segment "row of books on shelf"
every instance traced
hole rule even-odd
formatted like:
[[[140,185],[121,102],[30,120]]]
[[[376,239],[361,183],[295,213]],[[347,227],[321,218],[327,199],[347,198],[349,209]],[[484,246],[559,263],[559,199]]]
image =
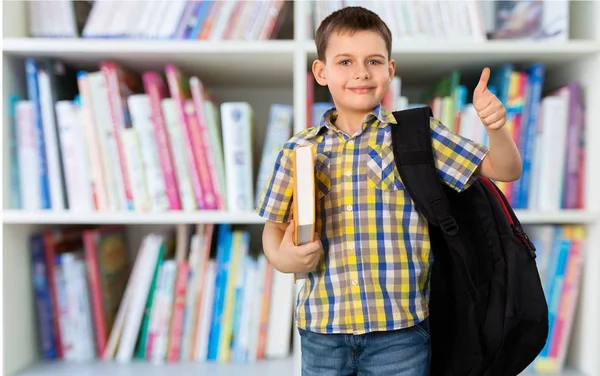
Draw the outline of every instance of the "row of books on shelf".
[[[57,60],[27,59],[25,63],[27,88],[27,98],[11,97],[11,207],[24,210],[123,211],[149,212],[211,210],[253,211],[274,163],[279,148],[292,135],[293,113],[291,105],[271,104],[266,136],[256,183],[254,179],[253,149],[254,111],[248,102],[219,102],[197,76],[189,77],[172,64],[166,66],[163,73],[159,71],[145,71],[139,76],[111,61],[101,61],[98,71],[77,71]]]
[[[158,363],[184,361],[206,361],[246,363],[260,359],[286,357],[290,354],[293,323],[294,282],[291,275],[280,273],[270,265],[262,254],[255,255],[249,245],[249,232],[226,225],[179,225],[173,233],[150,233],[143,237],[133,264],[129,262],[128,241],[123,226],[109,226],[63,230],[51,229],[31,236],[32,271],[40,345],[44,358],[83,361],[97,358],[125,362],[137,359]],[[584,256],[585,229],[578,225],[529,225],[524,227],[536,247],[538,268],[549,310],[549,333],[547,343],[530,368],[537,373],[559,373],[563,367],[579,293],[580,279]]]
[[[29,32],[32,37],[85,38],[178,39],[195,40],[262,40],[275,39],[279,33],[283,24],[290,16],[292,3],[284,0],[254,1],[193,1],[181,0],[135,1],[81,1],[68,0],[59,2],[37,1],[29,1]]]
[[[549,311],[549,331],[546,344],[529,368],[532,373],[545,374],[559,374],[563,370],[580,289],[580,279],[585,256],[584,252],[586,235],[584,227],[579,225],[528,225],[523,227],[536,247],[537,256],[536,260]]]
[[[356,0],[312,1],[311,36],[323,19],[336,10],[346,6],[361,6],[371,10],[379,15],[389,28],[394,40],[407,41],[440,40],[448,41],[479,42],[489,39],[526,39],[564,41],[569,38],[569,0],[517,1],[510,0],[440,1],[380,1]]]
[[[544,91],[545,66],[540,63],[534,63],[522,69],[514,64],[504,64],[493,69],[488,87],[497,95],[507,109],[507,120],[506,124],[521,154],[523,166],[522,177],[514,182],[497,182],[513,208],[537,211],[554,211],[562,209],[584,209],[585,133],[583,97],[580,83],[569,82],[562,86]],[[418,102],[411,102],[403,95],[401,77],[395,76],[382,103],[385,108],[398,110],[427,105],[431,107],[434,115],[453,132],[489,147],[486,131],[472,104],[472,87],[462,80],[460,70],[454,70],[425,91]],[[313,101],[314,79],[309,72],[307,79],[309,91],[307,120],[317,125],[323,113],[334,104],[330,101]]]
[[[34,37],[130,38],[208,40],[264,40],[276,38],[284,23],[291,19],[293,2],[281,0],[270,0],[261,2],[232,0],[222,1],[193,1],[177,0],[120,2],[116,1],[79,1],[68,0],[59,2],[29,1],[29,33]],[[539,39],[567,40],[569,32],[569,2],[564,0],[526,1],[386,1],[334,0],[307,2],[308,11],[306,17],[309,38],[313,37],[314,32],[323,19],[333,12],[345,6],[362,6],[375,12],[387,23],[395,40],[436,40],[483,41],[487,39]]]
[[[97,359],[125,362],[140,360],[156,363],[187,361],[249,364],[257,360],[282,358],[290,355],[292,344],[294,275],[280,273],[269,264],[262,252],[256,253],[250,248],[250,234],[243,229],[224,225],[196,225],[178,225],[174,230],[144,235],[134,259],[127,247],[131,242],[122,226],[109,226],[63,229],[49,229],[31,236],[32,271],[39,342],[44,359],[61,359],[79,362]]]

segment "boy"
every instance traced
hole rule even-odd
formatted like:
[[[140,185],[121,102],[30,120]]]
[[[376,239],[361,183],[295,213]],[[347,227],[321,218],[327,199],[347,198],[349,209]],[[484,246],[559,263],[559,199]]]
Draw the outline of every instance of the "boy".
[[[347,7],[333,13],[324,20],[316,32],[318,58],[311,68],[318,84],[329,87],[335,106],[325,113],[320,123],[295,135],[283,146],[256,212],[267,220],[263,233],[263,246],[267,258],[276,269],[285,273],[307,273],[305,284],[297,299],[296,321],[301,338],[303,375],[428,375],[430,349],[428,323],[428,288],[431,260],[427,224],[414,208],[395,167],[391,142],[391,127],[395,125],[394,116],[380,105],[395,71],[395,63],[391,58],[391,36],[388,27],[375,13],[360,7]],[[431,119],[431,135],[439,177],[458,192],[468,187],[477,173],[498,181],[511,181],[519,178],[521,171],[520,155],[505,125],[505,110],[501,103],[486,87],[490,72],[486,67],[474,92],[473,103],[489,135],[490,149],[452,133],[436,119]],[[293,244],[293,224],[290,220],[292,163],[291,152],[300,144],[312,144],[316,149],[317,215],[316,242],[299,246]]]

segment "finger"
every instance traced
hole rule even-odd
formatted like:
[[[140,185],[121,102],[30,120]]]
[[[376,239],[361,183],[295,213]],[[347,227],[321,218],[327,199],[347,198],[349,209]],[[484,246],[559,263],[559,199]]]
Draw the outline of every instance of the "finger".
[[[483,70],[478,83],[475,89],[477,91],[482,92],[486,90],[487,86],[490,76],[490,69],[486,66]]]
[[[502,119],[487,126],[490,129],[494,130],[499,129],[505,124],[505,120]]]
[[[483,119],[501,110],[501,106],[494,105],[490,103],[491,104],[485,105],[487,106],[482,106],[483,108],[482,110],[478,111],[478,116]]]
[[[485,118],[484,119],[484,124],[488,125],[488,126],[496,123],[502,120],[503,116],[503,114],[501,113],[495,113]]]
[[[288,227],[286,229],[284,236],[292,236],[294,232],[295,227],[294,226],[294,220],[290,220]]]
[[[322,249],[322,246],[320,240],[318,240],[313,242],[302,245],[299,248],[300,253],[305,256],[308,256],[319,253]]]

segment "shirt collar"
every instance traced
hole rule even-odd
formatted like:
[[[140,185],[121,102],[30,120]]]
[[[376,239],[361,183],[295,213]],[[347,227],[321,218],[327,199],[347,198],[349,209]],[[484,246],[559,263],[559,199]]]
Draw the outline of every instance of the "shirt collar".
[[[391,123],[395,125],[396,120],[392,113],[388,111],[380,104],[379,104],[366,116],[365,121],[368,123],[375,121],[377,122],[377,126],[385,126]],[[315,128],[317,129],[315,135],[319,133],[324,127],[334,127],[333,124],[334,121],[337,117],[337,110],[334,106],[324,112],[319,123]]]

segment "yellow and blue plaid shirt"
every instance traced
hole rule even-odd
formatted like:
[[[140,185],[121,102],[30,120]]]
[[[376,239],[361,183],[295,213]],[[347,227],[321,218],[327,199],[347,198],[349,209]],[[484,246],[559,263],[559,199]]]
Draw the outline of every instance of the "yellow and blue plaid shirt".
[[[291,155],[296,146],[310,144],[316,148],[315,170],[317,189],[317,219],[316,228],[323,245],[324,257],[316,270],[308,275],[296,303],[296,320],[299,328],[320,333],[361,333],[398,329],[412,326],[428,316],[429,276],[432,257],[426,220],[416,211],[395,166],[391,141],[391,128],[396,121],[392,114],[379,105],[366,118],[360,130],[351,137],[333,126],[337,113],[335,108],[329,109],[323,116],[320,124],[302,131],[291,138],[281,150],[257,208],[257,213],[266,219],[277,222],[289,222],[293,187],[290,182],[293,166]],[[474,179],[474,173],[487,152],[486,148],[451,132],[436,119],[431,119],[431,131],[435,161],[440,177],[445,183],[459,191],[465,189]]]

